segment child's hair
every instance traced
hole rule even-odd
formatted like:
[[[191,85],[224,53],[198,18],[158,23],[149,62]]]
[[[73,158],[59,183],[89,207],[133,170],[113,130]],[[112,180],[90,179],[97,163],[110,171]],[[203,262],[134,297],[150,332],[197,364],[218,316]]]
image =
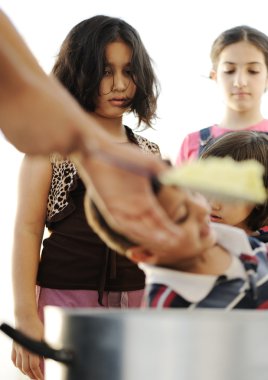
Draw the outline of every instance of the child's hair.
[[[121,41],[125,42],[132,50],[131,68],[132,78],[137,87],[135,95],[130,105],[130,109],[138,118],[138,126],[144,121],[146,127],[152,127],[152,121],[156,116],[156,106],[158,94],[158,82],[153,69],[151,60],[145,48],[137,31],[130,25],[121,19],[102,15],[98,15],[85,20],[76,25],[69,33],[62,44],[59,54],[52,71],[55,75],[87,111],[94,112],[96,105],[96,99],[99,93],[99,86],[104,74],[105,64],[105,50],[107,45],[112,42]]]
[[[253,45],[264,54],[266,65],[268,69],[268,36],[262,32],[256,29],[246,25],[240,25],[242,26],[237,26],[227,30],[221,33],[217,38],[212,45],[210,56],[213,67],[213,70],[217,68],[219,57],[224,48],[232,44],[242,41],[247,41]]]
[[[268,187],[268,136],[264,133],[253,131],[241,130],[243,131],[236,131],[227,133],[217,138],[211,140],[204,149],[200,157],[202,160],[211,156],[222,157],[229,156],[237,161],[241,161],[253,159],[261,163],[265,168],[263,179],[266,190]],[[246,225],[253,231],[254,231],[268,224],[268,200],[263,205],[256,205],[246,220]]]

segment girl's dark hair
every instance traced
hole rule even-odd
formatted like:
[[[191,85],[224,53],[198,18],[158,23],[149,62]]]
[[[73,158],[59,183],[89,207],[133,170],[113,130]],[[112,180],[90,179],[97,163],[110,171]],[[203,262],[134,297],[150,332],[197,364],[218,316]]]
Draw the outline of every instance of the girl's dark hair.
[[[253,159],[261,163],[265,168],[263,178],[265,188],[268,189],[268,135],[264,133],[253,131],[243,131],[230,132],[211,140],[204,149],[200,157],[202,160],[211,156],[222,157],[229,156],[237,161],[241,161]],[[246,220],[246,225],[250,230],[255,231],[268,224],[268,199],[264,204],[258,205],[254,208]]]
[[[219,59],[219,57],[224,48],[232,44],[242,41],[247,41],[253,45],[263,53],[265,58],[266,66],[268,70],[268,36],[262,32],[256,29],[246,25],[240,25],[242,26],[237,26],[227,30],[220,34],[217,38],[212,45],[210,56],[214,70],[215,68],[216,70]]]
[[[131,103],[129,108],[138,118],[138,127],[143,121],[146,127],[152,127],[152,121],[156,116],[156,106],[158,94],[158,82],[153,69],[151,60],[144,46],[138,33],[131,25],[120,19],[101,15],[99,15],[83,21],[76,25],[69,33],[63,43],[52,71],[55,75],[77,100],[85,110],[93,112],[95,109],[100,83],[103,77],[105,65],[105,48],[109,43],[121,40],[127,44],[132,50],[131,70],[133,73],[133,79],[137,87],[135,95]]]

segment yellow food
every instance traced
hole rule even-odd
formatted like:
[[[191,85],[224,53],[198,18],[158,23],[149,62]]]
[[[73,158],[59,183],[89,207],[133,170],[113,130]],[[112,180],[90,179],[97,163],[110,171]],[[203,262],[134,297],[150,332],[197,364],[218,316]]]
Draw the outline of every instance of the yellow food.
[[[202,160],[190,161],[179,167],[170,169],[160,176],[160,181],[164,184],[181,186],[198,191],[207,193],[218,196],[239,199],[257,203],[263,203],[267,198],[267,193],[263,181],[264,167],[258,162],[254,160],[248,160],[239,162],[235,161],[229,157],[220,158],[216,157],[212,157]]]

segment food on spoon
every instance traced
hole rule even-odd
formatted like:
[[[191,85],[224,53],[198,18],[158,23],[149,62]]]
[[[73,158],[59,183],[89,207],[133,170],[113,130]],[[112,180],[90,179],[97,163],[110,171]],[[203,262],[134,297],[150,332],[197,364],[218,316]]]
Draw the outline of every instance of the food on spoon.
[[[218,157],[210,157],[210,158],[186,162],[179,167],[173,168],[162,174],[159,178],[160,182],[164,184],[181,186],[190,189],[201,192],[206,194],[230,199],[245,201],[256,203],[262,203],[266,201],[267,197],[267,192],[264,186],[263,180],[264,168],[259,162],[254,160],[236,161],[229,157],[220,158]]]

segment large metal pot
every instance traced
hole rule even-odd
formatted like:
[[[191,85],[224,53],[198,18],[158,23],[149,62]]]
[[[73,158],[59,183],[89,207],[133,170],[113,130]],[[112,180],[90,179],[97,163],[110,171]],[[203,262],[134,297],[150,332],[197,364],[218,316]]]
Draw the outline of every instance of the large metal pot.
[[[136,310],[116,311],[80,309],[65,309],[54,307],[47,307],[45,311],[45,339],[47,343],[45,356],[54,358],[46,360],[46,380],[266,380],[268,376],[268,313],[264,311],[233,311],[228,313],[218,310],[196,310],[191,312],[178,310]]]

